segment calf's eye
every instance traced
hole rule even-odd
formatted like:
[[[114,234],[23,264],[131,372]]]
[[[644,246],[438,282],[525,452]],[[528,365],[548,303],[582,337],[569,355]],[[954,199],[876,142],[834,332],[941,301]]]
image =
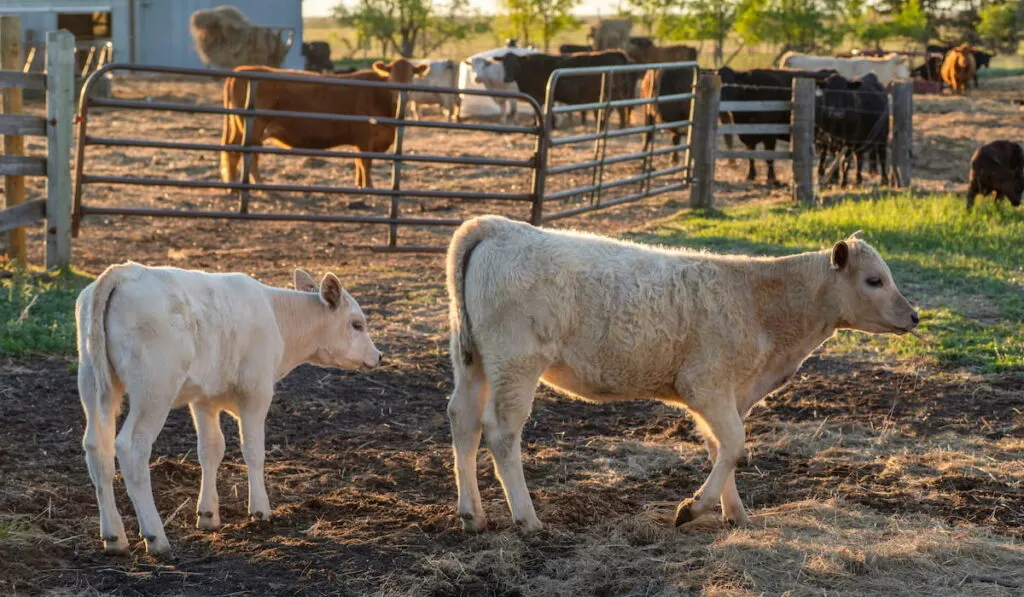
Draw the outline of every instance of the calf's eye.
[[[872,287],[881,287],[883,284],[882,280],[878,277],[871,277],[866,280],[867,284]]]
[[[365,328],[365,324],[362,322],[356,321],[352,323],[352,327],[356,330],[359,331],[363,331]]]

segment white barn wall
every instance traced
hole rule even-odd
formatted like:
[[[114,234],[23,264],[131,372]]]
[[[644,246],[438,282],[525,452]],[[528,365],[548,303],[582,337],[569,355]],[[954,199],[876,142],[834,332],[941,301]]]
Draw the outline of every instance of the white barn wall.
[[[295,29],[295,41],[282,67],[302,69],[301,44],[303,29],[301,0],[0,0],[0,14],[20,16],[23,35],[29,30],[33,31],[36,40],[44,40],[47,31],[56,30],[58,12],[89,12],[107,10],[111,11],[111,22],[115,62],[199,68],[204,67],[195,50],[189,27],[190,16],[195,10],[206,9],[225,4],[236,5],[254,24],[278,27],[289,27]],[[134,41],[131,23],[134,10]]]

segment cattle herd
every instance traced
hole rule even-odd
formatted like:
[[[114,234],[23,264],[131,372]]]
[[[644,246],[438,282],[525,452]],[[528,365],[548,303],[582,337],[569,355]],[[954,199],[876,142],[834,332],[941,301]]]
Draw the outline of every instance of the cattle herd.
[[[483,531],[487,525],[477,481],[477,451],[485,437],[513,519],[525,533],[541,529],[527,486],[521,459],[521,434],[539,382],[593,403],[649,398],[690,411],[706,441],[712,468],[704,484],[676,509],[675,525],[684,525],[721,505],[723,518],[739,525],[749,521],[735,483],[735,465],[744,453],[744,419],[752,407],[791,378],[809,354],[841,328],[884,334],[909,334],[920,322],[879,253],[855,233],[827,250],[780,258],[760,258],[657,249],[588,234],[545,230],[497,216],[482,216],[463,223],[452,236],[445,263],[454,383],[447,410],[451,426],[458,514],[466,531]],[[130,263],[110,267],[81,293],[76,304],[79,361],[78,386],[87,421],[83,444],[99,507],[100,536],[107,552],[124,553],[130,545],[112,491],[117,459],[149,553],[165,553],[171,548],[153,498],[148,464],[153,442],[173,407],[189,405],[196,429],[202,477],[197,509],[197,527],[209,531],[220,527],[217,471],[226,449],[218,418],[225,410],[238,421],[249,482],[249,515],[267,519],[271,511],[264,480],[264,426],[276,381],[301,364],[373,371],[382,362],[359,304],[331,273],[316,282],[310,274],[296,269],[294,290],[268,287],[243,274],[215,274]],[[887,83],[908,75],[905,57],[894,55],[827,59],[789,53],[782,69],[720,70],[723,101],[788,100],[793,79],[804,76],[816,80],[819,150],[849,159],[868,159],[886,179]],[[548,75],[559,67],[695,60],[697,51],[681,46],[660,48],[617,26],[592,30],[597,48],[556,57],[518,48],[480,62],[477,77],[500,73],[498,80],[542,101]],[[256,109],[393,116],[396,92],[386,88],[330,86],[312,78],[307,82],[261,81],[255,100]],[[395,126],[380,123],[257,117],[252,131],[254,144],[269,138],[286,147],[324,148],[351,144],[366,152],[385,152],[394,140]],[[981,147],[972,158],[968,208],[977,194],[995,193],[1019,205],[1024,186],[1024,152],[1018,143],[997,141]],[[412,62],[402,58],[358,72],[331,75],[354,80],[405,83],[442,72],[450,88],[453,61]],[[694,84],[693,65],[650,71],[611,87],[612,98],[629,96],[636,85],[644,96],[683,92]],[[272,64],[248,64],[226,80],[224,101],[230,108],[245,105],[245,73],[283,72]],[[592,103],[601,83],[585,78],[557,91],[555,99],[569,104]],[[646,118],[672,122],[689,113],[689,101],[673,101],[647,109]],[[787,112],[737,112],[721,116],[733,123],[774,123]],[[225,116],[224,144],[242,144],[241,116]],[[770,149],[786,135],[740,134],[741,143]],[[310,45],[304,55],[327,72],[330,54]],[[369,159],[357,159],[356,185],[371,186]],[[234,180],[238,156],[223,152],[224,180]],[[947,53],[954,65],[973,64],[960,46]],[[119,433],[114,432],[124,394],[131,407]],[[239,53],[207,48],[207,56],[236,60]],[[605,48],[610,39],[628,49]],[[253,34],[263,48],[269,37]],[[769,160],[768,181],[777,176]],[[266,62],[281,61],[271,50]],[[757,176],[752,160],[747,178]]]

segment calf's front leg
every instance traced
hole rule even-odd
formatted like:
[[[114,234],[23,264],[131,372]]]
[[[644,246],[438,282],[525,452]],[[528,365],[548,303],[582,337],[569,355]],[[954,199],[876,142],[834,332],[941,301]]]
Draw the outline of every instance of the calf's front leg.
[[[250,517],[259,520],[269,520],[271,510],[264,477],[265,451],[265,423],[273,392],[273,384],[246,393],[239,407],[239,427],[243,457],[247,467],[249,486],[249,501],[248,510]]]
[[[676,510],[675,525],[679,526],[694,520],[706,513],[725,495],[730,509],[735,509],[736,502],[740,504],[738,493],[731,495],[735,490],[734,473],[736,464],[742,456],[745,438],[743,423],[736,408],[733,392],[701,391],[686,401],[686,405],[694,417],[700,430],[710,443],[714,443],[716,452],[712,470],[705,482],[693,497],[680,503]],[[730,484],[733,488],[727,493],[726,489]]]

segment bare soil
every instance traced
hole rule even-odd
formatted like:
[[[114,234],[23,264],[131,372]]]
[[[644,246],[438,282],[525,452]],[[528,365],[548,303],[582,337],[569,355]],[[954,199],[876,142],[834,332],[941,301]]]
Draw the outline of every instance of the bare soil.
[[[526,474],[545,532],[524,538],[515,532],[490,464],[481,462],[481,489],[493,529],[481,535],[464,535],[454,513],[455,491],[445,407],[450,385],[442,257],[369,253],[355,247],[383,242],[384,230],[363,225],[110,217],[88,217],[74,246],[75,266],[93,273],[127,258],[144,263],[249,273],[269,283],[287,285],[294,267],[336,272],[365,309],[388,364],[378,373],[363,374],[302,367],[280,383],[267,426],[267,474],[274,514],[269,522],[247,522],[245,470],[233,425],[225,424],[229,449],[219,477],[224,529],[211,535],[194,529],[200,473],[188,411],[174,411],[154,448],[153,483],[175,555],[163,562],[148,557],[139,542],[127,559],[100,554],[95,498],[80,445],[83,424],[71,358],[47,356],[0,359],[0,593],[78,595],[680,595],[839,594],[850,595],[1019,595],[1024,593],[1024,412],[1024,377],[1018,374],[980,377],[961,372],[909,370],[894,364],[817,354],[787,387],[748,419],[748,456],[738,468],[737,484],[756,521],[753,529],[733,529],[708,520],[678,532],[670,526],[675,505],[699,487],[709,470],[703,448],[684,414],[658,403],[582,404],[541,389],[523,441]],[[1023,115],[1011,100],[1024,96],[1024,79],[989,81],[969,98],[916,97],[916,175],[928,190],[962,189],[972,149],[989,139],[1016,138]],[[217,180],[216,155],[162,150],[89,148],[89,172]],[[95,110],[89,134],[217,142],[217,118],[126,110]],[[235,198],[215,191],[88,185],[87,204],[234,209]],[[507,169],[410,166],[402,186],[526,192],[530,178]],[[411,131],[406,146],[421,153],[529,157],[533,141],[517,135],[507,144],[495,135]],[[571,220],[572,225],[611,234],[642,228],[684,205],[686,193],[673,194]],[[386,214],[387,199],[255,193],[254,210]],[[265,157],[262,169],[268,182],[348,185],[352,175],[348,162]],[[218,86],[187,81],[124,80],[115,84],[120,96],[214,104]],[[721,163],[718,193],[724,201],[783,199],[789,192],[742,180],[747,168]],[[405,200],[402,211],[450,217],[489,211],[526,216],[493,202],[467,209],[448,200]],[[401,230],[401,243],[445,245],[448,230]],[[135,531],[132,507],[118,481],[114,487],[131,536]],[[42,238],[37,230],[29,239],[37,263],[41,258]],[[377,184],[386,186],[391,169],[375,165]],[[591,147],[552,158],[584,160]]]

